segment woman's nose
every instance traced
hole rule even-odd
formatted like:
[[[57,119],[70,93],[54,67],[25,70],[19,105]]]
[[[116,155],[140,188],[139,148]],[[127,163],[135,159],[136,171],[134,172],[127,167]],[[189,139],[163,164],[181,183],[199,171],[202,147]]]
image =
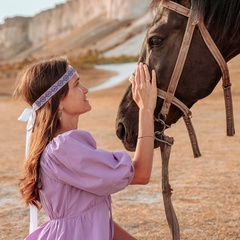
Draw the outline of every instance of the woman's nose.
[[[85,94],[89,92],[89,89],[83,85],[82,86],[82,90]]]

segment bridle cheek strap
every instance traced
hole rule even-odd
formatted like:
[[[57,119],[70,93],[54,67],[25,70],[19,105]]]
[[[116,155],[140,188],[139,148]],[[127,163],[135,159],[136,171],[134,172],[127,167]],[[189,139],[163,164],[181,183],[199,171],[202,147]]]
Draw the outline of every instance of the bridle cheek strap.
[[[192,19],[191,15],[188,19],[188,21],[185,33],[183,39],[181,47],[179,53],[173,72],[168,88],[167,93],[166,99],[164,101],[161,111],[161,115],[166,116],[169,112],[172,101],[174,97],[177,86],[184,66],[189,49],[191,41],[195,27],[195,24],[192,24]]]

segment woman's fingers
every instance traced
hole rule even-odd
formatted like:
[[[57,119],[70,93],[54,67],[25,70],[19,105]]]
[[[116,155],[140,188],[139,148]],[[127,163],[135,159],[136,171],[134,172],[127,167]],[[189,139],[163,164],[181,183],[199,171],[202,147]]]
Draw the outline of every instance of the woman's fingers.
[[[147,83],[150,83],[151,79],[150,73],[149,72],[148,67],[147,65],[140,62],[136,68],[135,73],[136,74],[132,74],[129,78],[129,81],[135,86],[137,86],[141,88],[143,86]]]
[[[156,74],[155,70],[152,70],[152,86],[156,87],[157,86],[156,83]]]
[[[141,73],[140,72],[140,66],[141,62],[136,68],[135,75],[135,83],[138,85],[140,85],[141,82],[140,77]]]
[[[132,83],[134,81],[135,77],[135,73],[132,73],[129,78],[129,81]]]
[[[156,84],[156,73],[153,69],[151,75],[149,72],[148,66],[146,64],[140,63],[139,63],[135,71],[135,77],[130,80],[132,83],[132,95],[134,100],[140,109],[143,108],[148,108],[154,111],[156,104],[157,89]],[[152,74],[152,82],[151,80],[151,76]]]
[[[135,83],[139,86],[141,87],[142,86],[147,82],[151,82],[150,81],[151,78],[148,70],[148,66],[147,65],[142,63],[141,61],[136,68],[135,75]]]
[[[135,95],[140,93],[137,93],[139,90],[145,88],[145,86],[149,89],[150,86],[153,92],[154,91],[155,93],[156,83],[156,73],[153,69],[152,72],[152,83],[151,80],[151,75],[149,72],[148,66],[147,65],[140,62],[137,66],[135,72],[135,74],[132,74],[129,78],[129,80],[132,84],[132,90],[134,94]]]
[[[145,84],[146,80],[145,72],[143,63],[141,63],[139,64],[140,78],[140,83],[142,87],[144,84]]]
[[[145,82],[151,83],[150,82],[151,78],[149,73],[148,66],[146,65],[143,66],[144,70],[145,78]]]

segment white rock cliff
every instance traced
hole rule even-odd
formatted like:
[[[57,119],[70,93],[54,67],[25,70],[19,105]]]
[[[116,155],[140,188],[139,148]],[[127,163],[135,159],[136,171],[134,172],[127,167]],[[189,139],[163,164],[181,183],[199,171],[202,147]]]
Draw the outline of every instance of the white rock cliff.
[[[139,34],[141,43],[144,36],[143,33],[152,19],[146,13],[150,0],[69,0],[64,4],[57,5],[55,8],[44,11],[32,17],[27,18],[23,17],[6,18],[4,24],[0,25],[0,60],[14,59],[20,59],[25,57],[50,53],[54,54],[57,53],[80,52],[89,49],[103,52],[107,52],[105,56],[117,55],[122,54],[112,50],[124,43]],[[144,21],[138,20],[143,18]]]

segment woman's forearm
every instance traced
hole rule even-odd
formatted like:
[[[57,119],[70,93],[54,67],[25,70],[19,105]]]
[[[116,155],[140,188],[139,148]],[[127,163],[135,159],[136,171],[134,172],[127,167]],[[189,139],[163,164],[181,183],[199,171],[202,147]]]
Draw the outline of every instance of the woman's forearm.
[[[146,184],[149,182],[151,174],[153,161],[154,145],[154,130],[153,111],[150,109],[143,109],[139,111],[139,126],[138,137],[135,154],[133,159],[133,163],[135,170],[135,174],[131,184]]]
[[[154,110],[156,105],[157,95],[156,78],[156,74],[154,70],[152,70],[152,81],[149,80],[151,79],[147,65],[140,62],[136,69],[134,78],[132,81],[132,92],[133,98],[139,108],[139,124],[138,137],[135,154],[133,159],[133,163],[135,170],[134,178],[130,184],[147,184],[150,179],[152,168],[153,159],[154,143]]]

